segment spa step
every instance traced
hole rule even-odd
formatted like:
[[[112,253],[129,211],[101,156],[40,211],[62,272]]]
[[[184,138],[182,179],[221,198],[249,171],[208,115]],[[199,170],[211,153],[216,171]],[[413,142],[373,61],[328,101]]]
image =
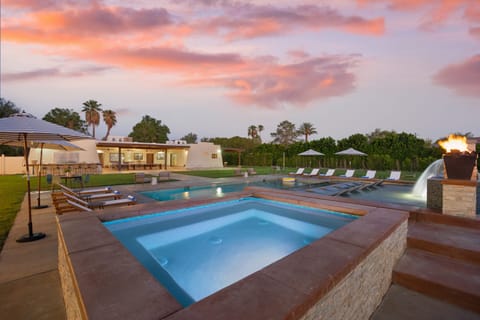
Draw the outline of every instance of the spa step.
[[[400,285],[404,287],[459,306],[480,313],[480,265],[478,265],[444,256],[409,248],[405,253],[394,268],[393,275],[393,283]]]
[[[462,260],[479,265],[480,265],[480,229],[466,228],[444,224],[418,222],[409,224],[408,237],[408,247],[427,251]]]

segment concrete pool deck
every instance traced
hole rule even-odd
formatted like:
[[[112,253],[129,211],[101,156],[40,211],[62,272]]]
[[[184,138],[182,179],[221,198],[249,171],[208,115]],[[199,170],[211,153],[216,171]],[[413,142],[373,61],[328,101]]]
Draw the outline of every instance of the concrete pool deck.
[[[47,238],[39,241],[23,244],[16,243],[15,239],[26,232],[26,207],[24,202],[0,256],[0,295],[2,303],[0,305],[0,314],[6,314],[13,319],[65,319],[66,315],[58,272],[58,244],[55,217],[52,206],[46,209],[32,211],[33,216],[34,230],[47,233]],[[454,314],[459,319],[478,319],[479,315],[434,299],[434,308],[411,308],[412,305],[420,305],[422,295],[408,290],[391,289],[387,295],[388,299],[385,303],[385,307],[379,313],[375,314],[374,319],[386,319],[385,312],[392,315],[400,311],[399,306],[410,306],[402,309],[412,311],[407,313],[409,319],[437,318],[436,315]],[[123,191],[139,189],[143,186],[122,186]],[[49,194],[42,194],[42,203],[50,203]],[[168,185],[173,188],[180,185],[176,182]],[[124,211],[137,210],[132,207]],[[199,184],[201,179],[195,179]],[[204,182],[213,180],[205,179]]]

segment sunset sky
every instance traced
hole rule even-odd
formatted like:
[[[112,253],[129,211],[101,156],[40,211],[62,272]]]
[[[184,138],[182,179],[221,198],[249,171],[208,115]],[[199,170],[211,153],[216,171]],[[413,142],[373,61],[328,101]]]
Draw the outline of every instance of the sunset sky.
[[[270,135],[281,121],[288,120],[299,126],[303,122],[312,122],[319,133],[312,139],[328,136],[338,139],[357,133],[369,133],[376,128],[414,133],[421,138],[437,139],[453,132],[470,132],[480,136],[480,0],[340,0],[318,1],[175,0],[105,1],[71,0],[1,0],[1,96],[40,118],[54,107],[71,108],[80,113],[83,102],[92,99],[117,112],[118,123],[112,130],[111,135],[127,135],[144,114],[154,117],[171,129],[170,139],[178,139],[191,131],[201,137],[218,137],[247,136],[247,126],[262,124],[265,128],[261,134],[264,141],[271,141]],[[106,130],[103,124],[97,128],[97,138],[101,138]]]

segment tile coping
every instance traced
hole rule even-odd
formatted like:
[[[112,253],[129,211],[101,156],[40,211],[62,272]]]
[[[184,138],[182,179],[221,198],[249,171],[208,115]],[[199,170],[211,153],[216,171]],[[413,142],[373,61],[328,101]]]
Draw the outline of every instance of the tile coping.
[[[266,318],[298,319],[323,297],[399,226],[408,219],[408,211],[345,203],[312,196],[304,197],[294,192],[279,192],[255,189],[229,195],[221,199],[207,200],[192,200],[161,205],[157,203],[140,204],[130,207],[106,209],[101,213],[81,213],[56,216],[59,235],[69,265],[84,314],[89,318],[115,319],[119,316],[152,319],[190,318],[194,319],[223,318],[236,319],[237,310],[254,309],[247,313],[261,319]],[[222,201],[241,198],[246,196],[253,196],[360,215],[360,218],[255,273],[184,309],[165,289],[101,223],[106,221]],[[275,274],[294,272],[298,264],[312,270],[299,276],[299,283],[287,283]],[[327,261],[320,265],[312,263],[312,259]],[[147,299],[132,299],[133,295]]]

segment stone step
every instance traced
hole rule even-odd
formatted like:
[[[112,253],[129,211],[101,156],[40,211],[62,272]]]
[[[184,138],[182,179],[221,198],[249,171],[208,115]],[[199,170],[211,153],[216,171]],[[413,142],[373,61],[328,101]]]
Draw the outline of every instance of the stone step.
[[[468,228],[443,224],[418,222],[409,224],[407,243],[409,248],[419,249],[466,261],[472,263],[480,265],[480,229]]]
[[[480,314],[480,265],[474,264],[444,256],[420,250],[408,248],[393,270],[393,283],[400,285],[404,287],[476,312]]]
[[[444,320],[479,320],[480,314],[474,312],[446,302],[425,295],[415,291],[409,290],[401,286],[393,284],[389,289],[382,302],[369,320],[423,320],[427,319]]]

